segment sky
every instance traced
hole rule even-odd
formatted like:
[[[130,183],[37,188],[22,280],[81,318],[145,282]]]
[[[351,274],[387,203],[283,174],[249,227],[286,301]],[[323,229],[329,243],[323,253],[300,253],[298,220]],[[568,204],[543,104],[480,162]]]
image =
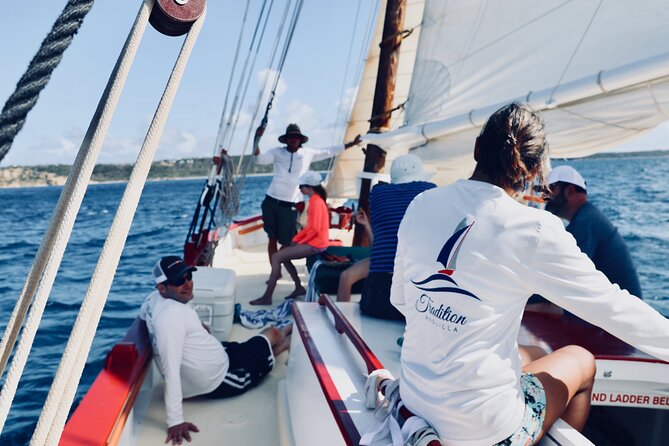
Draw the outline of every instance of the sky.
[[[305,0],[269,117],[269,125],[260,146],[268,148],[278,144],[276,138],[283,133],[288,123],[297,122],[315,147],[341,143],[341,128],[355,93],[362,57],[367,51],[369,28],[378,0]],[[57,68],[0,166],[61,163],[70,164],[74,159],[109,76],[142,2],[138,0],[96,0]],[[155,158],[159,160],[211,156],[214,152],[237,44],[247,2],[242,0],[208,0],[205,23],[191,56]],[[164,37],[148,26],[97,163],[130,163],[134,162],[184,37]],[[3,105],[66,4],[66,0],[23,0],[5,4],[0,19],[0,60],[0,100]],[[243,146],[249,129],[257,126],[267,103],[265,98],[260,101],[262,111],[255,123],[251,121],[286,0],[274,0],[272,14],[254,66],[250,72],[249,87],[230,149],[234,155],[251,149]],[[244,37],[228,103],[232,104],[243,63],[249,51],[250,41],[263,0],[250,0]]]
[[[362,60],[367,51],[370,24],[379,0],[305,0],[270,116],[268,129],[261,143],[262,148],[273,147],[289,122],[297,122],[315,147],[341,143],[341,130],[351,102],[354,97]],[[114,64],[141,4],[141,0],[97,0],[53,75],[0,166],[62,163],[70,164],[74,159]],[[156,155],[157,160],[212,156],[216,148],[216,141],[245,7],[250,4],[238,65],[229,99],[230,105],[239,80],[239,73],[249,49],[250,40],[263,0],[209,0],[204,26],[189,62]],[[133,163],[184,37],[164,36],[148,27],[97,163]],[[63,0],[23,0],[6,3],[0,16],[0,90],[0,102],[4,104],[67,1]],[[287,0],[275,0],[271,19],[255,64],[250,71],[249,88],[229,150],[233,154],[248,153],[247,133],[258,125],[260,117],[251,119],[283,9]],[[650,150],[667,147],[669,124],[665,124],[649,134],[610,151]],[[267,100],[262,98],[260,105],[263,111]]]

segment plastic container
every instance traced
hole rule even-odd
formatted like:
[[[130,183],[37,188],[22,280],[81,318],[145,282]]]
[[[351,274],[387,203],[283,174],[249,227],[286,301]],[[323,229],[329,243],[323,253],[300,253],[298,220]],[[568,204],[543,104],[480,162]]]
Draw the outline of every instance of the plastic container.
[[[203,323],[209,327],[211,334],[221,341],[229,340],[232,328],[236,295],[236,277],[233,270],[198,266],[197,271],[193,271],[193,299],[190,304],[195,310]]]

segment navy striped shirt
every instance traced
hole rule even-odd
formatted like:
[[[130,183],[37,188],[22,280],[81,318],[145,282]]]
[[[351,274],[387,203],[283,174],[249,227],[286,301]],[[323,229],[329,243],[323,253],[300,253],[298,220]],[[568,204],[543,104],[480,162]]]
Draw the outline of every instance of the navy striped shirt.
[[[373,237],[370,260],[370,272],[393,272],[395,255],[397,246],[397,234],[400,223],[410,203],[417,195],[426,190],[436,187],[433,183],[422,181],[416,181],[408,183],[392,184],[378,184],[372,190],[370,196],[370,219]]]

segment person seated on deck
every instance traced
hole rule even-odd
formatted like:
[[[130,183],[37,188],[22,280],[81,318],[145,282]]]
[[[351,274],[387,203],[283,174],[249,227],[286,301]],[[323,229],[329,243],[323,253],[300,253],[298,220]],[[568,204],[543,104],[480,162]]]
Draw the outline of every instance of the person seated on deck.
[[[268,246],[268,254],[270,262],[273,255],[277,252],[279,243],[282,247],[290,246],[293,238],[297,231],[297,214],[296,204],[303,199],[299,190],[299,178],[308,171],[312,162],[330,158],[362,142],[361,137],[357,135],[354,140],[341,145],[318,149],[302,146],[310,139],[303,134],[297,124],[288,124],[285,134],[278,137],[279,142],[286,145],[275,147],[261,153],[259,146],[254,147],[254,158],[256,163],[262,165],[273,164],[273,177],[261,206],[264,228],[269,239]],[[260,137],[265,132],[262,126],[256,130],[256,136]]]
[[[523,311],[529,295],[537,293],[650,355],[669,361],[669,321],[641,300],[609,281],[580,250],[557,216],[521,204],[512,197],[537,176],[545,188],[544,167],[548,161],[548,150],[542,118],[525,104],[512,103],[501,108],[490,117],[475,142],[474,155],[476,166],[471,178],[425,192],[412,201],[400,226],[390,302],[407,318],[401,355],[399,390],[402,402],[408,410],[430,423],[445,444],[490,445],[535,444],[559,417],[576,429],[582,429],[588,416],[595,371],[594,356],[583,348],[572,344],[534,360],[520,360],[517,341]]]
[[[592,260],[596,268],[602,272],[612,283],[617,284],[623,289],[642,299],[642,292],[637,272],[629,250],[623,238],[615,227],[600,211],[597,207],[588,200],[586,183],[577,170],[570,166],[564,165],[553,168],[548,177],[550,195],[545,209],[567,222],[566,231],[573,235],[579,248]]]
[[[199,432],[195,424],[185,421],[182,406],[182,399],[201,395],[210,398],[223,398],[241,394],[258,385],[273,368],[276,356],[289,348],[291,327],[281,330],[271,326],[243,343],[218,341],[201,322],[196,312],[188,303],[193,297],[192,271],[197,269],[187,265],[178,256],[167,256],[159,260],[152,272],[157,289],[149,295],[141,306],[139,315],[146,323],[151,340],[156,364],[165,380],[164,398],[167,415],[167,439],[164,443],[181,444],[183,439],[191,441],[190,432]]]
[[[359,280],[366,278],[361,297],[360,308],[362,312],[372,317],[395,320],[403,320],[403,316],[390,304],[390,292],[397,239],[397,230],[408,206],[416,196],[426,190],[436,187],[433,183],[427,181],[433,174],[425,171],[421,159],[412,154],[398,156],[392,163],[390,169],[391,183],[379,183],[372,189],[369,200],[371,218],[360,208],[356,214],[356,223],[363,225],[371,243],[371,253],[369,258],[356,263],[342,273],[339,282],[337,301],[350,301],[351,288]]]
[[[552,169],[548,177],[550,192],[547,198],[546,210],[561,218],[566,224],[566,229],[575,239],[578,246],[592,261],[597,269],[601,271],[612,283],[616,284],[638,298],[642,298],[642,292],[638,275],[628,247],[617,229],[599,210],[595,205],[588,201],[587,192],[587,183],[576,169],[566,164]],[[540,296],[535,295],[530,298],[528,309],[538,309],[542,311],[549,310],[556,308]]]
[[[261,297],[250,301],[250,305],[271,305],[273,293],[281,273],[282,263],[295,284],[295,290],[285,298],[293,298],[306,294],[306,290],[302,285],[296,269],[291,260],[308,257],[325,251],[329,244],[329,211],[326,203],[327,193],[322,185],[320,174],[309,170],[299,180],[301,192],[308,197],[309,201],[307,215],[307,224],[292,240],[292,245],[283,248],[272,256],[270,277],[265,291]]]

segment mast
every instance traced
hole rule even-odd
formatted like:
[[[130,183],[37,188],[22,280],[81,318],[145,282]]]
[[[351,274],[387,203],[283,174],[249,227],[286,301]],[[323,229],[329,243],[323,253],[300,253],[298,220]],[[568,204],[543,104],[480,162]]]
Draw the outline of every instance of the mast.
[[[403,36],[403,27],[406,10],[406,0],[387,0],[380,51],[379,62],[370,122],[369,133],[381,133],[388,130],[393,107],[394,93],[396,83],[400,46]],[[363,171],[370,173],[379,173],[385,165],[386,152],[378,146],[370,144],[366,147]],[[369,199],[371,180],[364,177],[361,182],[361,188],[359,198],[359,207],[369,215]],[[369,246],[369,241],[364,230],[356,225],[353,240],[353,246]]]

